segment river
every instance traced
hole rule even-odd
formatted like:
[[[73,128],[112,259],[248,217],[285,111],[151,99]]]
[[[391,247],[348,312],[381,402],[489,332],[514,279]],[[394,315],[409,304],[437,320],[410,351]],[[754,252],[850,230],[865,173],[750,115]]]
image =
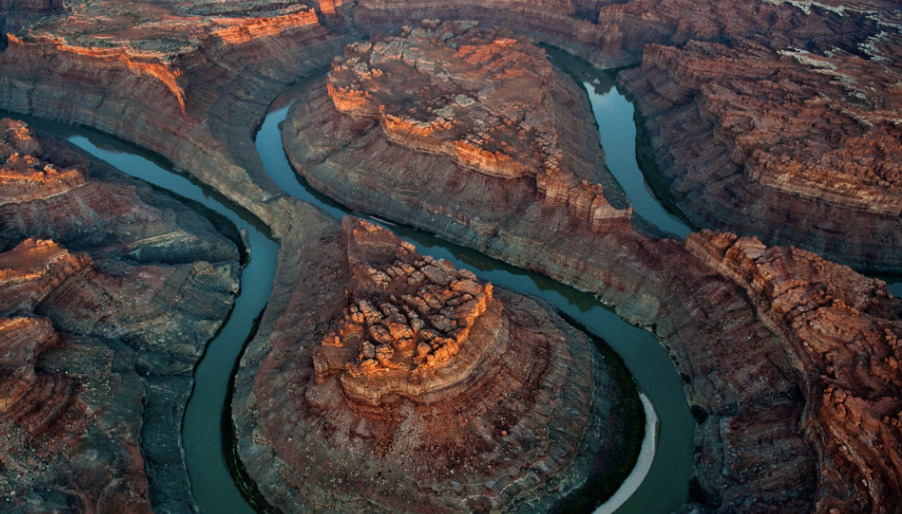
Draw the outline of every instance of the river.
[[[252,334],[255,319],[265,306],[272,288],[278,245],[250,214],[215,192],[176,173],[161,158],[115,138],[93,131],[56,123],[26,120],[45,130],[51,131],[129,174],[206,206],[247,232],[252,255],[241,276],[241,293],[225,326],[208,347],[196,370],[194,390],[184,419],[183,440],[195,496],[204,514],[249,514],[254,512],[232,479],[224,453],[221,421],[226,411],[228,384],[243,346]],[[649,416],[649,427],[657,426],[644,443],[640,461],[625,485],[597,513],[632,514],[668,513],[686,501],[694,457],[692,451],[695,423],[686,404],[682,382],[664,349],[650,333],[627,324],[590,295],[582,293],[543,276],[514,267],[424,233],[387,223],[399,235],[417,245],[422,253],[451,260],[456,266],[474,269],[484,279],[511,290],[544,298],[595,336],[602,338],[619,353],[639,384]],[[692,229],[660,204],[646,183],[636,161],[633,104],[615,89],[609,76],[592,69],[575,69],[567,62],[569,70],[585,86],[596,117],[609,168],[630,197],[635,212],[664,231],[683,237]],[[296,198],[312,203],[337,219],[349,211],[316,192],[293,172],[284,154],[278,125],[284,118],[294,93],[290,92],[277,99],[257,135],[256,144],[266,170],[281,188]],[[902,295],[902,282],[894,280],[889,287],[896,296]]]
[[[650,333],[626,323],[589,294],[583,293],[545,277],[489,258],[473,250],[454,245],[424,233],[376,219],[419,247],[421,253],[449,260],[457,266],[473,269],[484,279],[512,291],[542,297],[594,335],[604,340],[620,355],[638,382],[649,417],[649,429],[637,467],[622,488],[596,513],[641,514],[669,513],[687,500],[693,461],[694,422],[685,399],[683,384],[664,348]],[[165,161],[130,144],[96,132],[60,124],[32,122],[40,128],[51,131],[127,173],[210,208],[247,232],[252,256],[241,276],[241,292],[223,329],[209,345],[195,372],[195,387],[185,415],[183,437],[187,462],[195,496],[204,514],[249,514],[253,511],[231,477],[224,451],[221,421],[227,410],[227,387],[244,344],[252,334],[255,319],[264,308],[272,288],[278,246],[248,213],[214,192],[172,171]],[[646,187],[635,158],[635,137],[632,104],[609,85],[605,88],[596,77],[584,81],[599,125],[609,167],[630,196],[636,212],[665,231],[682,236],[691,230],[661,206]],[[349,211],[316,192],[293,172],[284,153],[279,127],[296,92],[290,91],[275,102],[257,134],[256,145],[265,169],[281,189],[339,219]]]

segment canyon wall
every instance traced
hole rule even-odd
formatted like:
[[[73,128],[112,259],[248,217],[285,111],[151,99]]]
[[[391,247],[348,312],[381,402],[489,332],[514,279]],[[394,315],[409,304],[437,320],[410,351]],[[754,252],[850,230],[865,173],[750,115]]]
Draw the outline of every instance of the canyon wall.
[[[873,58],[867,58],[837,49],[826,55],[793,48],[781,49],[768,42],[737,39],[730,44],[690,42],[681,49],[651,44],[646,50],[641,67],[621,73],[620,80],[633,92],[647,121],[652,147],[669,190],[664,193],[697,225],[722,227],[742,234],[759,235],[766,242],[796,245],[858,268],[878,272],[894,272],[902,265],[897,249],[902,242],[902,190],[899,183],[902,160],[897,115],[900,97],[898,67],[888,60],[896,56],[902,36],[873,36]]]
[[[541,303],[481,282],[473,273],[419,253],[386,229],[346,216],[341,225],[323,223],[285,239],[274,299],[241,362],[232,407],[237,426],[238,446],[245,468],[265,498],[284,513],[302,509],[323,513],[337,508],[359,512],[541,512],[573,506],[574,494],[584,495],[582,501],[611,494],[631,470],[641,443],[644,419],[634,383],[620,361],[604,347],[600,350]]]
[[[89,5],[77,16],[63,17],[10,35],[9,46],[0,57],[0,109],[86,125],[116,135],[166,157],[178,168],[223,192],[241,206],[279,228],[280,216],[272,217],[260,206],[281,194],[266,175],[254,151],[251,137],[271,100],[293,80],[327,64],[347,39],[320,25],[316,13],[302,6],[252,5],[226,13],[181,14],[174,4],[127,2],[115,11],[104,5]]]
[[[99,163],[90,161],[74,148],[51,138],[39,138],[23,123],[0,119],[0,317],[3,377],[0,381],[0,494],[3,512],[51,511],[72,508],[87,512],[95,509],[126,512],[195,512],[181,448],[180,421],[193,383],[193,370],[205,347],[230,310],[238,287],[238,253],[234,243],[217,232],[209,222],[174,199]]]
[[[788,126],[802,135],[785,162],[805,156],[807,142],[823,138],[824,152],[843,166],[862,148],[892,166],[894,89],[880,80],[846,88],[831,66],[891,72],[896,38],[890,3],[681,2],[676,1],[497,3],[362,2],[320,2],[313,17],[308,9],[250,2],[223,13],[192,4],[129,3],[128,17],[97,11],[14,33],[0,59],[0,104],[5,108],[84,124],[106,130],[158,152],[268,222],[277,235],[306,234],[327,223],[310,209],[283,198],[262,170],[250,139],[271,98],[296,77],[329,62],[346,40],[330,27],[356,23],[365,33],[441,17],[476,19],[484,26],[500,25],[562,47],[601,66],[649,61],[623,77],[646,117],[663,177],[677,177],[671,170],[700,169],[686,184],[706,181],[715,171],[726,170],[743,181],[722,190],[735,202],[722,204],[707,217],[684,210],[697,224],[745,230],[750,220],[769,219],[775,223],[759,227],[765,241],[795,241],[782,227],[816,227],[812,238],[830,257],[874,269],[893,269],[898,229],[882,221],[890,211],[870,208],[868,200],[851,209],[840,204],[864,190],[880,205],[893,205],[892,190],[853,169],[842,192],[813,186],[819,175],[786,175],[767,128]],[[855,364],[852,375],[835,374],[828,385],[811,378],[832,364],[814,359],[800,341],[814,341],[842,360],[835,344],[781,325],[763,293],[721,260],[742,261],[747,257],[723,257],[703,244],[652,239],[629,230],[588,230],[563,209],[537,203],[535,188],[521,180],[500,187],[487,177],[464,172],[442,157],[407,152],[378,138],[368,125],[332,120],[334,130],[367,146],[346,151],[318,142],[285,139],[294,163],[302,171],[317,164],[300,157],[315,149],[341,172],[311,184],[353,207],[416,226],[599,295],[628,320],[654,330],[687,378],[687,398],[698,407],[699,504],[686,507],[726,512],[891,511],[898,508],[898,492],[887,484],[899,471],[878,456],[879,472],[860,466],[869,453],[854,439],[894,441],[893,403],[881,398],[898,387],[888,373],[890,336],[853,338],[859,360],[872,346],[886,357],[875,380]],[[743,112],[759,68],[806,80],[827,93],[824,106],[815,94],[797,124],[794,111],[764,117],[760,103]],[[840,323],[866,332],[880,321],[893,333],[899,310],[891,300],[879,300],[883,286],[873,282],[865,304],[882,305],[883,315],[864,310]],[[747,83],[725,83],[710,75],[710,94],[680,70],[680,61],[707,63],[689,72],[701,73],[738,57]],[[377,163],[421,171],[403,184],[354,167],[374,156]],[[6,251],[25,241],[28,226],[45,226],[40,215],[21,220],[12,213]],[[884,123],[888,144],[878,149],[837,144],[858,140],[874,122]],[[44,170],[52,187],[85,191],[67,163],[60,178]],[[75,318],[66,325],[102,338],[109,334],[100,322]],[[739,138],[748,129],[769,144],[750,158],[732,149],[754,149],[756,142]],[[303,262],[301,243],[282,247],[282,262]],[[787,95],[800,85],[790,80],[768,85],[768,93]],[[607,201],[619,209],[616,190],[597,174]],[[845,234],[830,224],[837,220],[865,220]],[[271,305],[287,301],[293,286],[276,287]],[[43,354],[57,351],[52,335],[41,335]],[[140,353],[143,372],[164,365]],[[30,377],[29,360],[7,365]],[[873,116],[883,105],[891,112],[884,120]],[[328,96],[312,99],[325,113]],[[755,179],[770,184],[755,194]],[[735,44],[744,54],[723,54]],[[749,205],[742,198],[776,202]],[[63,313],[61,300],[47,314]],[[17,195],[27,194],[28,187],[14,186]],[[268,311],[263,327],[278,316]],[[446,203],[451,195],[468,203]],[[122,272],[111,264],[102,273]],[[159,456],[148,463],[170,462]]]

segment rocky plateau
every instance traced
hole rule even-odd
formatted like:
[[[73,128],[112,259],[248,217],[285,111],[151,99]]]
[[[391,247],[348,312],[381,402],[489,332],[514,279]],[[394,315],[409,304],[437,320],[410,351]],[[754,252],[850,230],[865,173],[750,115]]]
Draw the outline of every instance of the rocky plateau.
[[[308,499],[316,495],[299,480],[285,480],[300,457],[290,447],[291,418],[332,400],[356,408],[319,414],[369,420],[374,411],[366,370],[391,378],[391,401],[410,402],[421,392],[412,371],[399,378],[395,354],[340,351],[322,338],[357,324],[347,293],[333,309],[287,310],[288,304],[333,298],[320,289],[349,261],[337,226],[310,207],[288,200],[264,172],[253,146],[252,134],[273,98],[291,82],[327,64],[353,41],[353,54],[334,62],[339,94],[330,96],[325,80],[313,82],[284,125],[285,146],[297,169],[317,188],[346,205],[425,230],[598,295],[624,318],[656,333],[686,381],[686,396],[697,416],[695,494],[679,512],[899,513],[899,304],[881,284],[823,258],[862,270],[899,272],[898,156],[899,6],[878,0],[687,2],[681,0],[409,1],[382,0],[322,1],[301,5],[275,1],[30,2],[0,1],[0,19],[9,35],[0,40],[0,108],[97,127],[153,150],[255,214],[281,239],[280,271],[257,337],[244,357],[243,366],[276,365],[258,375],[288,388],[292,409],[277,412],[276,401],[258,403],[277,438],[255,428],[252,394],[255,374],[239,375],[234,406],[238,433],[262,445],[238,447],[260,481]],[[18,203],[3,203],[1,247],[6,252],[56,258],[44,276],[28,265],[5,273],[31,281],[37,296],[10,284],[8,329],[14,350],[2,365],[15,377],[2,391],[24,391],[36,384],[59,401],[74,390],[81,402],[96,402],[88,378],[108,375],[56,360],[69,347],[109,348],[103,366],[131,380],[160,364],[126,316],[103,319],[65,314],[71,297],[51,292],[46,305],[36,297],[68,274],[123,277],[116,257],[154,267],[156,247],[124,236],[109,222],[90,246],[78,246],[99,216],[48,215],[67,194],[87,194],[95,186],[73,161],[29,164],[22,149],[0,177],[0,189],[18,199],[39,197],[43,207],[20,217]],[[620,73],[619,81],[634,97],[647,132],[645,170],[660,197],[696,225],[739,233],[699,232],[683,242],[664,237],[633,212],[615,180],[606,172],[585,94],[564,75],[547,68],[526,38],[560,47],[601,67],[640,65]],[[186,487],[153,492],[162,469],[179,469],[175,459],[143,456],[149,492],[143,494],[141,474],[136,457],[116,457],[121,464],[73,482],[52,470],[86,462],[64,451],[49,466],[10,441],[17,468],[37,477],[15,490],[49,504],[105,487],[123,511],[164,510],[191,502]],[[488,79],[542,85],[542,95],[520,96],[516,124],[490,120],[499,105],[478,98]],[[369,87],[406,87],[388,74],[409,73],[413,86],[441,93],[405,112],[396,96]],[[507,76],[504,56],[491,57],[496,40],[509,40],[529,73]],[[101,449],[98,460],[121,454],[106,442],[120,433],[102,429],[71,447]],[[377,436],[395,417],[360,427],[335,426],[334,438]],[[468,331],[489,321],[495,301],[511,316],[521,304],[496,291]],[[389,127],[379,105],[411,127],[442,121],[425,139]],[[380,99],[362,111],[338,108],[341,87]],[[448,86],[421,64],[437,54],[463,82]],[[449,343],[425,349],[425,363],[469,357]],[[470,43],[486,62],[467,64],[464,44],[443,49],[422,44],[448,35],[451,42]],[[306,353],[304,380],[279,367]],[[116,427],[138,427],[136,410],[93,410],[134,420]],[[423,20],[477,20],[479,35],[458,23],[420,25]],[[118,208],[149,201],[150,193],[138,187]],[[540,189],[554,164],[565,187]],[[590,215],[597,199],[612,216],[597,224]],[[216,248],[196,243],[180,266]],[[361,490],[370,498],[386,498],[376,481]],[[494,131],[455,125],[480,119]],[[373,269],[395,280],[388,272],[397,256]],[[522,125],[527,112],[539,120],[532,132]],[[357,502],[356,489],[348,487],[339,501]],[[134,389],[127,389],[121,404],[136,405]],[[65,230],[53,229],[48,217],[72,224]],[[510,155],[523,167],[496,165]],[[8,430],[44,426],[26,420]],[[457,153],[459,140],[479,151]],[[320,384],[313,364],[320,349]],[[308,337],[303,349],[288,344]]]
[[[282,511],[431,512],[542,512],[565,505],[580,490],[601,483],[619,484],[632,467],[642,436],[643,416],[635,386],[622,364],[609,350],[605,358],[590,340],[540,303],[479,281],[473,273],[417,253],[414,247],[381,227],[347,216],[341,227],[332,223],[309,235],[326,242],[314,253],[309,242],[290,264],[295,272],[280,299],[247,351],[237,377],[234,403],[239,449],[247,471],[267,500]]]
[[[4,512],[161,512],[193,512],[195,508],[181,451],[180,419],[192,387],[194,365],[231,308],[238,285],[238,253],[234,243],[216,231],[210,222],[174,199],[97,162],[93,162],[61,141],[36,136],[25,123],[3,119],[0,123],[0,350],[0,509]]]

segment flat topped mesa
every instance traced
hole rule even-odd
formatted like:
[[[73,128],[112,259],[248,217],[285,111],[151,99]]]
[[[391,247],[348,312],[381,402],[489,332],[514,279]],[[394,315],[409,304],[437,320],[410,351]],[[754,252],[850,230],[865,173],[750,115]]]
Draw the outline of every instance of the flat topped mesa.
[[[417,397],[438,389],[443,389],[464,378],[486,348],[465,348],[473,343],[471,332],[485,332],[490,323],[476,324],[493,304],[491,284],[478,282],[473,272],[457,269],[449,262],[419,255],[412,244],[401,240],[386,230],[360,219],[347,218],[343,224],[343,233],[347,243],[351,279],[348,288],[349,305],[334,321],[332,330],[325,334],[314,354],[314,382],[322,384],[338,373],[345,393],[350,399],[370,404],[379,404],[385,395],[393,393],[407,397]],[[493,310],[500,312],[500,304]]]
[[[400,36],[376,36],[370,42],[350,44],[346,49],[346,55],[335,59],[327,85],[329,94],[338,110],[350,116],[376,118],[389,139],[417,150],[451,156],[462,166],[494,177],[515,178],[560,169],[561,153],[549,114],[547,91],[555,76],[543,50],[505,30],[478,31],[473,22],[439,23],[426,21],[420,29],[404,28]]]
[[[561,112],[571,107],[559,103],[561,88],[553,68],[542,49],[504,29],[480,30],[475,22],[445,22],[424,20],[421,28],[403,28],[400,35],[375,36],[371,41],[347,45],[344,56],[335,57],[325,88],[337,112],[356,122],[376,123],[387,141],[412,151],[451,158],[457,167],[506,182],[519,179],[535,183],[535,198],[546,206],[567,208],[570,216],[588,223],[593,230],[608,230],[629,226],[632,209],[615,209],[604,196],[602,185],[586,181],[585,161],[564,149],[573,146],[561,124],[569,115]],[[309,144],[308,148],[334,145],[332,140]]]

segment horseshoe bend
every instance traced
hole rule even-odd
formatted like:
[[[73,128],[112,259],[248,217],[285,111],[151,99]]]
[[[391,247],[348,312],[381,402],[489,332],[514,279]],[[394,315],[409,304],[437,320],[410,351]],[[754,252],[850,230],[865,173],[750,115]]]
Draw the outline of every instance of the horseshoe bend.
[[[902,304],[895,296],[900,268],[900,104],[902,21],[896,4],[874,0],[683,2],[667,0],[433,3],[423,0],[90,1],[0,2],[0,115],[0,145],[0,512],[582,512],[644,509],[661,472],[677,420],[660,401],[665,373],[676,377],[680,409],[695,416],[679,446],[688,452],[689,486],[654,504],[660,513],[894,513],[902,510]],[[149,151],[180,174],[201,185],[151,186],[77,148],[76,129],[46,119],[96,129]],[[635,123],[639,181],[690,233],[682,238],[665,232],[623,183],[604,125]],[[630,355],[630,343],[614,343],[614,322],[584,322],[599,302],[658,340],[654,349],[672,363],[659,379],[643,369],[654,356]],[[634,120],[608,117],[603,103],[620,93],[635,105]],[[277,111],[285,118],[272,148],[261,147],[257,131]],[[582,324],[558,314],[583,291]],[[116,163],[113,141],[89,151]],[[647,443],[659,445],[649,471],[641,464]],[[273,169],[273,159],[290,161],[289,183]],[[521,288],[507,276],[527,276],[538,288]],[[214,457],[193,457],[200,440]],[[222,473],[218,482],[202,477],[207,468]]]

